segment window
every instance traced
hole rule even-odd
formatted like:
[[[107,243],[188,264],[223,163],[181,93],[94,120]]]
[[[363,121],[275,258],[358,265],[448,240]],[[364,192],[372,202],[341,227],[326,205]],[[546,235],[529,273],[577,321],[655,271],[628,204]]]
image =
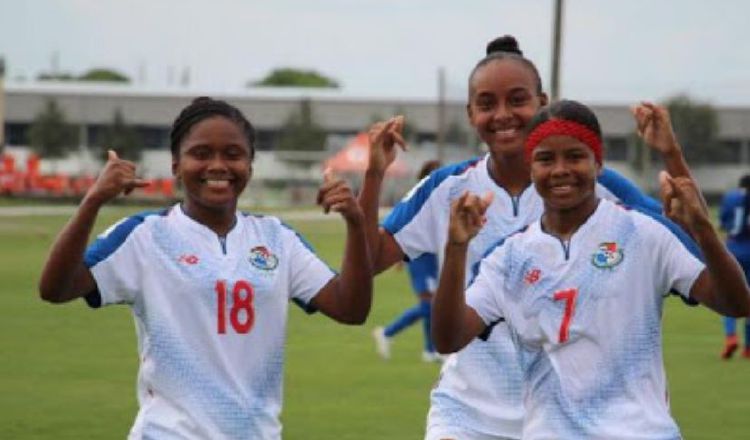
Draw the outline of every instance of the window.
[[[626,137],[617,137],[613,136],[611,137],[605,137],[605,152],[604,156],[606,161],[628,161],[628,152],[629,146]]]

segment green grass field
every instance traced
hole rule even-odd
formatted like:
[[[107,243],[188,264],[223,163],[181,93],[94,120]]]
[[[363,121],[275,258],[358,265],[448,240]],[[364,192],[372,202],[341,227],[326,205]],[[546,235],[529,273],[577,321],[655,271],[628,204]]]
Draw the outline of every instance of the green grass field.
[[[93,312],[80,301],[58,307],[39,301],[35,286],[48,246],[67,217],[0,217],[0,389],[0,439],[99,439],[124,438],[136,414],[135,379],[137,368],[136,342],[131,314],[126,307],[116,306]],[[382,362],[374,352],[370,331],[376,325],[387,321],[413,302],[404,271],[392,270],[376,278],[376,295],[372,314],[364,327],[341,327],[320,315],[306,316],[293,306],[289,324],[283,418],[285,439],[421,439],[428,402],[428,392],[438,373],[438,366],[420,362],[421,328],[413,327],[395,341],[393,360]],[[665,310],[665,353],[673,410],[686,439],[748,439],[750,404],[750,361],[740,358],[724,363],[717,358],[722,342],[720,318],[703,308],[689,309],[673,298]],[[338,267],[342,244],[342,224],[338,221],[291,222],[332,266]],[[98,228],[103,227],[137,208],[114,208],[103,211]]]

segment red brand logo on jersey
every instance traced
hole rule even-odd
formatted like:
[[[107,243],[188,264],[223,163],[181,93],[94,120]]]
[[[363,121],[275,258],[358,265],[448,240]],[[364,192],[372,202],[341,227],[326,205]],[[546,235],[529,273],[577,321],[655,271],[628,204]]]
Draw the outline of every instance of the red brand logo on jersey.
[[[194,265],[198,263],[199,262],[199,258],[195,255],[191,254],[183,254],[185,255],[181,255],[178,259],[178,262],[190,265]]]
[[[536,268],[530,270],[525,274],[524,279],[524,280],[527,284],[532,285],[539,281],[541,274],[541,270]]]

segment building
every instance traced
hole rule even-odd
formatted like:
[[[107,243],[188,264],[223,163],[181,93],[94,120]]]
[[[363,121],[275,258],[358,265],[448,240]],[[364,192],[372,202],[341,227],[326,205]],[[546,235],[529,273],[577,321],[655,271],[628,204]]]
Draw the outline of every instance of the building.
[[[30,82],[26,83],[5,83],[5,141],[8,146],[26,146],[30,124],[49,99],[55,100],[64,111],[68,121],[80,127],[79,139],[83,146],[97,145],[106,126],[112,122],[115,111],[119,110],[127,123],[135,127],[148,150],[147,161],[165,163],[152,166],[150,173],[168,173],[169,128],[178,111],[197,95],[195,91],[177,90],[154,90],[130,85],[91,83]],[[353,96],[344,91],[323,89],[292,89],[252,88],[229,94],[212,95],[237,105],[251,120],[258,131],[259,160],[268,162],[255,178],[279,177],[300,171],[282,164],[286,159],[296,160],[294,152],[281,152],[276,149],[281,128],[290,115],[298,111],[303,100],[310,103],[316,122],[334,138],[342,139],[360,132],[377,119],[396,114],[405,114],[416,133],[416,144],[433,145],[433,149],[417,153],[409,161],[416,163],[435,153],[434,146],[438,129],[437,99],[414,99],[393,97]],[[696,177],[707,192],[720,192],[735,185],[738,177],[750,168],[750,108],[722,108],[717,108],[720,127],[720,143],[713,165],[695,167]],[[629,166],[635,161],[636,147],[631,140],[635,125],[626,104],[594,104],[593,108],[600,119],[605,136],[608,163],[632,178],[640,176],[644,185],[654,182],[655,170],[649,170],[642,176]],[[445,102],[445,125],[467,134],[472,133],[466,119],[465,100],[453,100]],[[469,156],[466,150],[452,149],[446,159]]]

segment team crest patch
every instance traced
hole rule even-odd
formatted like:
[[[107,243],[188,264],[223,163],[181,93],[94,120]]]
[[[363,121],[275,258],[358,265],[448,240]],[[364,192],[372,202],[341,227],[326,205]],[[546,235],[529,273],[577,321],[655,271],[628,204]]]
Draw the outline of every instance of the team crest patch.
[[[269,271],[275,269],[278,265],[278,259],[269,249],[264,246],[257,246],[250,250],[249,260],[252,265],[260,269]]]
[[[605,242],[599,244],[598,250],[592,256],[592,264],[598,268],[612,268],[620,263],[623,259],[623,253],[622,251],[615,242]]]

